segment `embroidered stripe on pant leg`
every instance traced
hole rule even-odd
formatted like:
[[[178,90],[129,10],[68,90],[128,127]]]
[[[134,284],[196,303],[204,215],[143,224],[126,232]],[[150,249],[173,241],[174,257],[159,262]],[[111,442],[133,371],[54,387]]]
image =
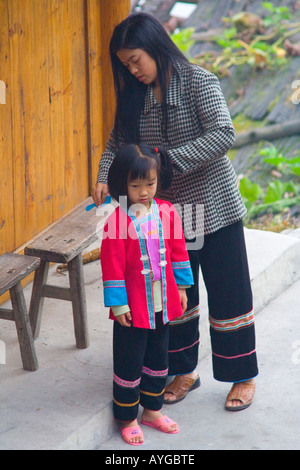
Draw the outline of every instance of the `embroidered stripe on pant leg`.
[[[254,313],[253,308],[251,311],[246,314],[233,318],[232,318],[225,320],[218,320],[214,319],[210,314],[209,319],[210,325],[214,330],[226,332],[240,329],[241,328],[247,327],[253,324],[254,322]]]

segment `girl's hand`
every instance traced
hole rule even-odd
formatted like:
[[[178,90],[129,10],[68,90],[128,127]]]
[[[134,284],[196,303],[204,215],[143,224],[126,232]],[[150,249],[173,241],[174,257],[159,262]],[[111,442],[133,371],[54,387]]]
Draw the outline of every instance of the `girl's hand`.
[[[105,202],[106,197],[108,194],[108,185],[103,183],[97,183],[93,189],[92,192],[92,197],[97,207],[98,207]]]
[[[179,294],[182,308],[183,314],[186,311],[187,307],[187,299],[186,290],[184,289],[178,289]]]
[[[117,316],[116,319],[120,324],[121,326],[130,327],[131,327],[132,323],[131,325],[132,319],[131,313],[129,310],[129,312]]]

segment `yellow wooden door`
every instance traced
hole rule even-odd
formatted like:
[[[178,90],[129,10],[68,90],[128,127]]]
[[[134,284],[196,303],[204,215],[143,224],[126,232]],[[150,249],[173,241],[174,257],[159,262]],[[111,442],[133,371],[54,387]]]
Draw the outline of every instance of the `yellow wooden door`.
[[[25,244],[43,229],[66,213],[89,195],[91,188],[95,183],[98,164],[113,122],[114,108],[113,84],[108,52],[108,44],[114,25],[126,16],[130,9],[130,0],[0,0],[0,81],[6,85],[6,103],[0,105],[0,254],[6,251],[13,251]]]
[[[13,175],[12,144],[11,107],[7,86],[10,80],[10,53],[9,48],[7,20],[8,14],[8,4],[7,0],[0,0],[0,79],[3,87],[3,83],[5,83],[5,100],[1,101],[0,106],[0,255],[4,250],[9,251],[15,249],[14,226],[15,222],[14,211],[13,188]]]

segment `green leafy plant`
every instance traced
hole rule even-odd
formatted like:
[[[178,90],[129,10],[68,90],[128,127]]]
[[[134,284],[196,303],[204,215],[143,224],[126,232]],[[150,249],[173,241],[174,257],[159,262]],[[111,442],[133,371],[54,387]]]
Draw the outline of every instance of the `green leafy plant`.
[[[282,213],[291,207],[300,203],[300,182],[297,177],[300,176],[300,155],[289,159],[284,157],[275,146],[269,146],[262,149],[260,153],[263,162],[275,167],[281,173],[276,173],[282,176],[289,177],[289,181],[282,181],[280,178],[269,182],[265,189],[260,185],[251,181],[248,177],[243,177],[240,181],[239,188],[245,205],[248,211],[245,220],[246,225],[252,219],[263,213],[270,212],[274,214]],[[294,182],[291,178],[292,175],[296,175]]]
[[[194,28],[190,27],[191,28],[186,28],[179,30],[175,30],[175,32],[170,35],[171,38],[175,44],[186,57],[190,59],[190,55],[189,51],[195,42],[191,37],[194,32]]]
[[[262,187],[256,183],[252,183],[248,177],[244,177],[240,182],[240,191],[245,205],[247,209],[247,214],[245,218],[245,223],[247,223],[253,218],[265,212],[270,211],[274,213],[279,213],[284,211],[288,208],[300,203],[300,187],[297,188],[297,195],[292,197],[291,194],[295,194],[296,188],[292,183],[285,183],[278,181],[270,182],[265,192]]]
[[[300,151],[296,157],[290,158],[288,159],[283,156],[275,146],[271,146],[265,148],[261,150],[260,155],[264,156],[263,161],[264,162],[274,166],[280,171],[286,174],[291,172],[300,177]]]
[[[260,200],[263,194],[263,190],[261,186],[257,183],[253,183],[248,177],[245,177],[241,179],[239,188],[243,198],[246,205],[250,206],[252,205],[248,203],[255,203],[259,200]]]
[[[291,17],[291,14],[288,6],[280,6],[276,7],[272,2],[262,2],[262,4],[270,13],[263,21],[264,25],[267,27],[276,25],[280,27],[284,21],[289,21]]]

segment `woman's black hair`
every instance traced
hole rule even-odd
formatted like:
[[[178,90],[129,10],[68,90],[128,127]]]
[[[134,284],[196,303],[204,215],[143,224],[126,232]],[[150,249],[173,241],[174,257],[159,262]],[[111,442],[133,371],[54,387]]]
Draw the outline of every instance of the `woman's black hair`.
[[[162,25],[152,16],[146,13],[133,13],[120,23],[115,28],[110,41],[110,54],[114,80],[117,102],[114,127],[117,137],[120,133],[127,143],[133,142],[138,144],[140,140],[139,129],[140,116],[143,109],[147,86],[137,80],[121,62],[117,57],[117,53],[121,48],[132,49],[142,49],[147,52],[156,63],[159,82],[162,94],[162,115],[163,119],[162,128],[163,135],[167,140],[167,123],[168,119],[167,110],[167,104],[166,100],[167,96],[168,77],[172,65],[178,62],[188,63],[188,61],[174,43]]]
[[[173,174],[171,164],[167,151],[161,147],[155,148],[145,144],[135,145],[137,144],[128,144],[121,148],[116,155],[110,167],[108,175],[108,182],[109,192],[112,198],[118,201],[120,196],[128,196],[128,181],[140,178],[146,178],[152,168],[156,168],[158,177],[158,186],[164,190],[168,189],[171,185]]]

